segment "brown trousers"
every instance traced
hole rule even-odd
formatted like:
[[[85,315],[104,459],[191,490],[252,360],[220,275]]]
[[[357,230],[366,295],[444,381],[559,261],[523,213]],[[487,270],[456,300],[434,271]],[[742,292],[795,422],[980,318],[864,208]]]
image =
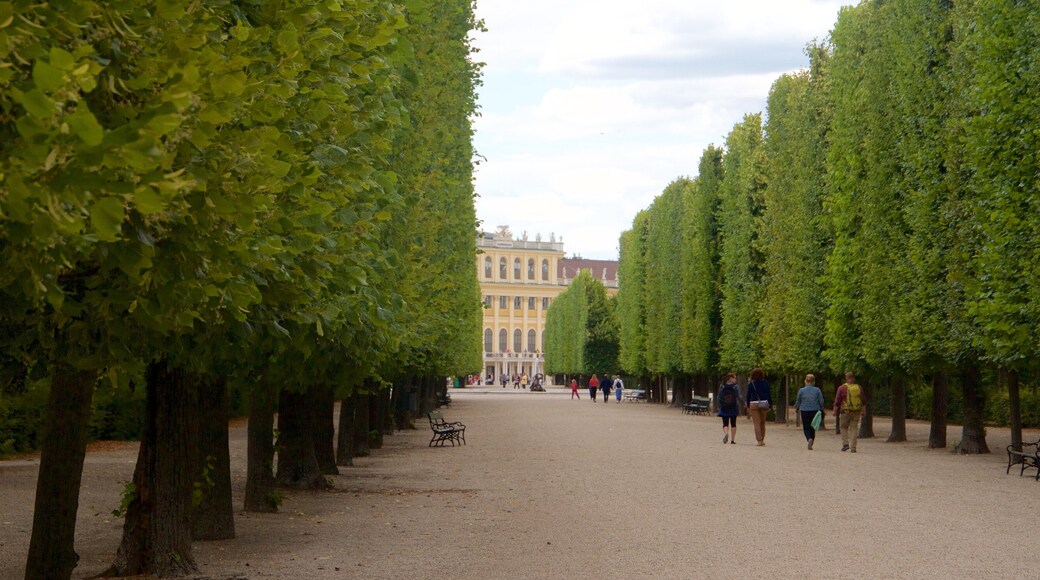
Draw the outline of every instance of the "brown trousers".
[[[759,442],[763,442],[765,437],[765,430],[766,416],[769,410],[767,409],[758,409],[752,408],[748,410],[754,426],[756,440]]]
[[[852,450],[856,450],[857,441],[859,428],[860,416],[859,412],[850,413],[846,412],[842,412],[840,419],[840,423],[843,446],[848,445]]]

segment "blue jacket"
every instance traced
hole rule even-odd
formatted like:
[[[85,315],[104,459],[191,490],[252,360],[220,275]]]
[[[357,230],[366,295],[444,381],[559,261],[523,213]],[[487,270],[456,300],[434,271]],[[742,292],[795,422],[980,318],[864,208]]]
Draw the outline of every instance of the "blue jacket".
[[[805,385],[797,393],[795,405],[796,410],[805,412],[822,411],[824,408],[824,398],[821,390],[814,385]]]
[[[717,410],[717,416],[724,417],[737,417],[740,413],[743,402],[739,386],[735,383],[725,383],[720,385],[714,400]],[[727,385],[732,386],[735,394],[735,400],[733,405],[727,407],[722,404],[722,394],[723,390]]]
[[[764,379],[758,379],[748,381],[747,396],[748,403],[757,400],[767,400],[772,407],[772,401],[769,383]]]

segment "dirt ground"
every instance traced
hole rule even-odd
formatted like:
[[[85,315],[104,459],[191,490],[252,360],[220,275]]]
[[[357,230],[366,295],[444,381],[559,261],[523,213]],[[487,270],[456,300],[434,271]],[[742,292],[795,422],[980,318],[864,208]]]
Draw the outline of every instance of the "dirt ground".
[[[640,403],[571,401],[568,393],[484,392],[453,392],[454,402],[446,417],[466,422],[468,446],[429,449],[428,427],[389,436],[385,447],[334,477],[335,491],[288,493],[280,514],[236,514],[237,539],[194,544],[202,576],[216,578],[734,578],[739,577],[1014,578],[1035,577],[1040,485],[1029,476],[1005,475],[1007,430],[989,429],[990,456],[963,456],[925,448],[928,424],[911,422],[908,444],[884,444],[888,424],[875,420],[876,439],[862,440],[857,454],[841,453],[839,436],[821,432],[814,451],[807,451],[800,427],[769,424],[765,447],[756,447],[750,423],[740,418],[736,445],[722,445],[719,419],[684,415],[676,409]],[[78,579],[98,573],[110,563],[121,535],[121,521],[111,515],[136,459],[136,444],[109,444],[88,453],[77,529]],[[30,535],[37,460],[30,457],[0,462],[0,579],[22,578]],[[245,428],[237,423],[231,431],[235,504],[240,507],[245,473]],[[959,428],[950,428],[950,445],[959,440]]]

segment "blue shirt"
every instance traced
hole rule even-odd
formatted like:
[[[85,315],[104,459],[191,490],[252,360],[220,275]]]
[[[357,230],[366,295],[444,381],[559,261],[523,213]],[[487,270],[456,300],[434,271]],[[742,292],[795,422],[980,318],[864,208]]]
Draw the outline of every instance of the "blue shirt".
[[[804,385],[798,392],[796,397],[795,408],[800,411],[812,412],[815,411],[822,411],[824,408],[824,398],[821,390],[814,385]]]

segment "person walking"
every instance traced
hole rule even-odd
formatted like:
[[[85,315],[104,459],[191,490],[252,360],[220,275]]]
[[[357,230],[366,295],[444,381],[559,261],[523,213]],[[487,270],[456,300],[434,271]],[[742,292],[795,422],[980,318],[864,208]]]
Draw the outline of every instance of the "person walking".
[[[622,398],[624,386],[620,375],[616,375],[613,384],[617,404],[620,404]]]
[[[717,401],[717,416],[722,418],[724,435],[723,444],[730,443],[735,445],[736,422],[742,401],[735,373],[728,373],[724,381],[719,387],[715,400]]]
[[[862,387],[855,382],[855,374],[849,371],[845,375],[845,383],[838,387],[835,398],[834,409],[835,414],[839,414],[839,422],[842,438],[842,446],[841,451],[857,452],[857,443],[860,418],[865,416],[865,407]]]
[[[578,392],[578,383],[576,379],[572,379],[570,385],[571,388],[572,400],[576,398],[580,400],[580,395]]]
[[[503,372],[500,377],[501,387],[504,389],[506,386],[508,381],[508,377],[506,373],[504,372]]]
[[[604,403],[608,403],[609,401],[610,392],[612,388],[613,382],[610,377],[609,373],[604,373],[600,386],[602,390],[602,398]]]
[[[527,389],[529,378],[526,372],[526,371],[522,373],[521,378],[521,385],[523,389]]]
[[[747,391],[747,407],[749,415],[753,423],[758,446],[764,446],[766,416],[772,405],[770,386],[764,376],[764,372],[759,368],[754,368],[751,373]]]
[[[815,375],[807,374],[805,378],[805,385],[797,392],[795,405],[796,411],[800,413],[803,430],[807,443],[808,450],[812,451],[816,432],[814,424],[817,413],[821,413],[821,419],[824,412],[824,399],[822,391],[815,384]]]
[[[596,395],[599,389],[600,383],[598,376],[595,374],[593,374],[588,383],[588,387],[590,396],[592,402],[596,402]]]

